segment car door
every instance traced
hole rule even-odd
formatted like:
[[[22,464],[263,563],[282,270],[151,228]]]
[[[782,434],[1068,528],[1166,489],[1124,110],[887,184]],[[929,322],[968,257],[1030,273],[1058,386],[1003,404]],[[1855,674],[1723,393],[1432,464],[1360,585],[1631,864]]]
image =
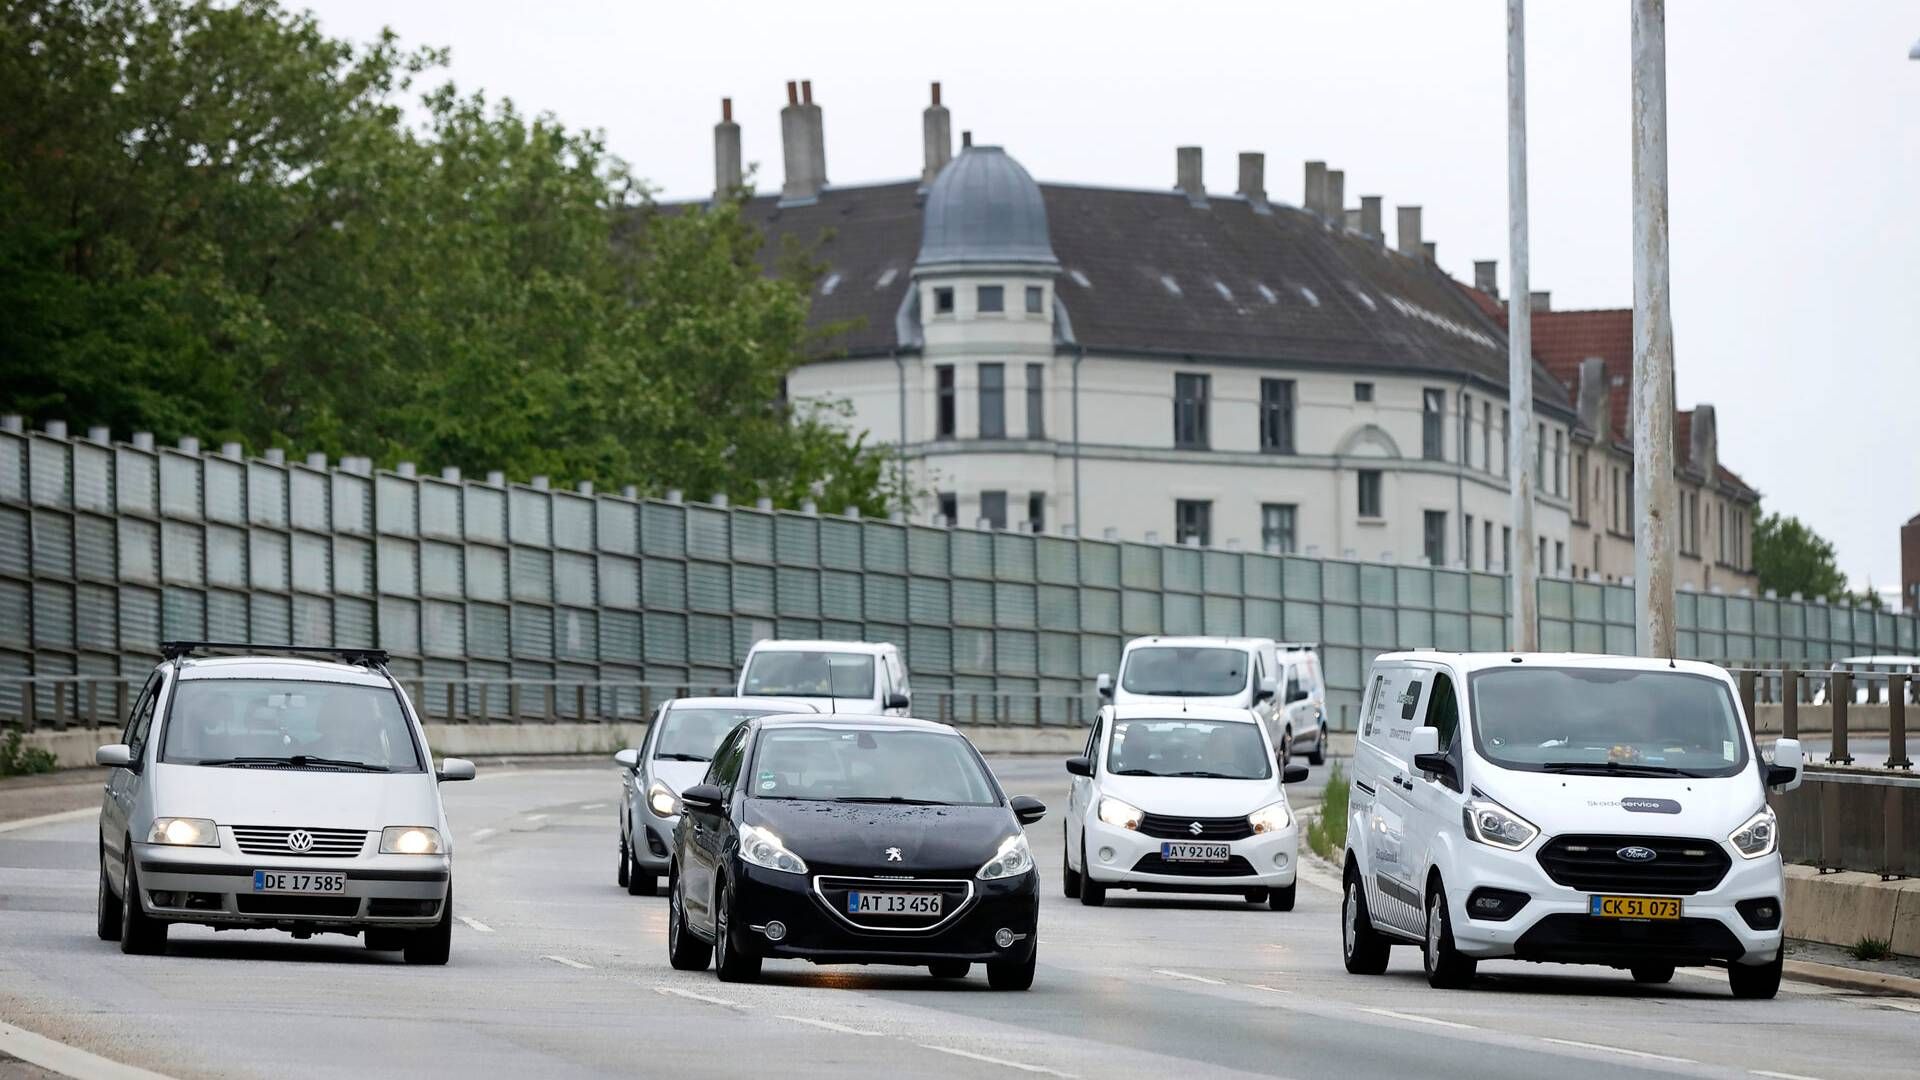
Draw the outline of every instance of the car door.
[[[687,838],[681,895],[688,922],[710,932],[712,927],[712,901],[717,872],[729,829],[727,816],[731,793],[743,760],[750,727],[742,724],[730,733],[716,752],[704,781],[720,789],[723,795],[718,810],[698,810],[688,807],[683,809]]]
[[[1092,777],[1070,776],[1070,785],[1068,812],[1064,815],[1067,849],[1072,856],[1077,857],[1086,815],[1090,814],[1098,796],[1097,784]],[[1108,709],[1098,711],[1082,753],[1093,768],[1089,771],[1097,772],[1102,736],[1108,715]]]
[[[1425,773],[1408,767],[1414,785],[1408,793],[1410,808],[1407,845],[1414,857],[1415,883],[1422,883],[1438,855],[1441,832],[1459,828],[1466,799],[1463,768],[1461,684],[1449,670],[1437,669],[1431,674],[1430,687],[1416,726],[1433,726],[1439,733],[1439,746],[1453,764],[1453,774]]]
[[[1356,796],[1364,773],[1370,801],[1367,820],[1368,857],[1367,873],[1368,909],[1375,922],[1411,933],[1418,933],[1424,913],[1407,847],[1407,821],[1410,813],[1407,756],[1412,728],[1430,679],[1428,671],[1409,665],[1395,665],[1382,669],[1363,718],[1363,733],[1356,750]]]
[[[159,698],[166,681],[164,671],[156,670],[150,677],[136,700],[121,740],[130,748],[132,767],[112,769],[106,784],[102,807],[101,834],[112,875],[117,880],[124,855],[124,846],[133,806],[137,797],[143,771],[143,760]]]

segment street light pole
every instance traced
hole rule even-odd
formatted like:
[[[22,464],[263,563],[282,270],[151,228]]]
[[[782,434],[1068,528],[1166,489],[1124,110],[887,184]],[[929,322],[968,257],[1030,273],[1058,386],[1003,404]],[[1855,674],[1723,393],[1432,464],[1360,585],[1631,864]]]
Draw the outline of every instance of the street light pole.
[[[1664,0],[1632,0],[1632,133],[1634,290],[1632,412],[1634,438],[1635,594],[1639,653],[1648,656],[1673,656],[1676,642],[1674,575],[1676,500],[1674,472],[1674,376],[1669,271],[1668,169],[1667,165]]]
[[[1509,364],[1508,463],[1511,514],[1514,539],[1508,571],[1512,646],[1517,651],[1538,651],[1536,542],[1534,536],[1534,432],[1533,413],[1526,150],[1524,0],[1508,0],[1509,229],[1511,266],[1508,309]]]

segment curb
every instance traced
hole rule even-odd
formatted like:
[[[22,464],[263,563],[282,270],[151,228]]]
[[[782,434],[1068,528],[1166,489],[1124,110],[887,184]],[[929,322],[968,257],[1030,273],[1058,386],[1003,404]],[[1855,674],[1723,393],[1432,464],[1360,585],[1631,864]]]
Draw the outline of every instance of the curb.
[[[1920,997],[1920,978],[1869,971],[1811,961],[1787,959],[1783,966],[1785,976],[1791,979],[1871,994]]]

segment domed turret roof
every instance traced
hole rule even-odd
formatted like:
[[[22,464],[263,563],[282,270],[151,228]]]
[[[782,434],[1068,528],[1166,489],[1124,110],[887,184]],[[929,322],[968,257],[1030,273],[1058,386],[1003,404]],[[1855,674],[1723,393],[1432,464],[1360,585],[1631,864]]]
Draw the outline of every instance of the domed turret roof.
[[[916,266],[950,266],[966,263],[1023,263],[1051,269],[1058,266],[1049,234],[1045,205],[1039,186],[1017,161],[998,146],[969,146],[943,168],[929,189],[923,210],[922,242]]]

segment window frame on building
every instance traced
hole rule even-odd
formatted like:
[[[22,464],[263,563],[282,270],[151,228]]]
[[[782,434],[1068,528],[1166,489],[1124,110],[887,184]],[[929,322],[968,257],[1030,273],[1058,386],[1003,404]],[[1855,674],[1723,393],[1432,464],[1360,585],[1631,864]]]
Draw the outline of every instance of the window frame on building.
[[[1260,450],[1265,453],[1289,455],[1296,453],[1295,438],[1296,381],[1291,379],[1261,378],[1260,383]]]
[[[1025,289],[1025,309],[1028,314],[1044,314],[1044,290],[1042,286],[1036,285],[1027,285]]]
[[[1212,500],[1176,499],[1175,514],[1174,541],[1179,545],[1186,545],[1190,537],[1197,539],[1199,547],[1208,547],[1211,542],[1211,516]]]
[[[999,284],[981,284],[976,286],[976,314],[1003,314],[1005,310],[1005,287]]]
[[[958,497],[956,493],[950,492],[944,492],[936,495],[939,512],[943,519],[945,524],[951,526],[960,524],[958,517]]]
[[[1004,530],[1007,525],[1008,506],[1007,501],[1007,492],[1003,490],[993,490],[980,492],[980,511],[978,517],[988,523],[987,527],[996,530]]]
[[[1423,556],[1429,565],[1435,567],[1444,567],[1446,563],[1446,533],[1447,511],[1425,510],[1423,514]]]
[[[935,365],[936,402],[935,439],[957,439],[957,370],[954,364]]]
[[[1174,376],[1173,417],[1173,441],[1175,449],[1210,450],[1210,375],[1204,373],[1175,371]],[[1192,393],[1197,387],[1197,394]]]
[[[1026,368],[1026,382],[1025,391],[1027,429],[1026,439],[1046,439],[1045,408],[1045,365],[1041,363],[1027,363]]]
[[[1027,526],[1029,531],[1036,534],[1043,533],[1045,529],[1045,492],[1029,492],[1027,507]]]
[[[1357,381],[1353,383],[1354,402],[1359,403],[1371,403],[1375,401],[1375,384],[1370,381]]]
[[[1293,554],[1297,547],[1298,503],[1262,503],[1261,508],[1261,538],[1262,550],[1270,554]]]
[[[978,416],[978,438],[985,440],[1007,438],[1005,408],[1005,363],[979,363],[976,368]]]
[[[1356,471],[1356,501],[1357,513],[1360,518],[1368,520],[1384,520],[1383,471],[1378,469],[1361,469]]]
[[[1422,456],[1423,460],[1444,461],[1444,437],[1445,389],[1428,387],[1422,389]]]
[[[933,288],[934,304],[934,315],[955,315],[955,289],[951,286],[937,286]]]

